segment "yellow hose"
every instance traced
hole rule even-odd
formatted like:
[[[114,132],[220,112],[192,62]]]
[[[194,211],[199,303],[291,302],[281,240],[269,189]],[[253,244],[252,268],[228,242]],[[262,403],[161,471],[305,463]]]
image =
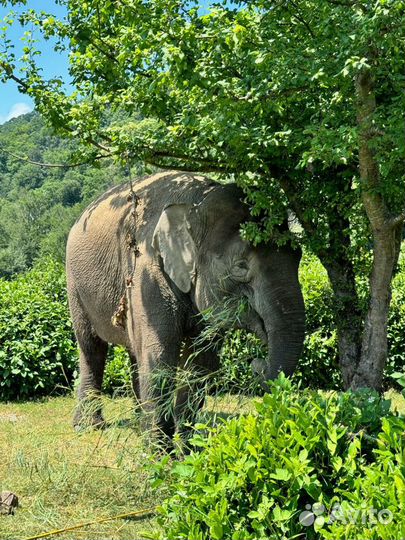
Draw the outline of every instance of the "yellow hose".
[[[139,516],[151,514],[155,513],[155,508],[150,509],[145,509],[140,511],[136,511],[128,513],[105,518],[102,518],[87,522],[61,529],[55,530],[26,538],[23,540],[35,540],[55,535],[85,527],[90,525],[97,524],[118,519],[122,519],[133,516]]]

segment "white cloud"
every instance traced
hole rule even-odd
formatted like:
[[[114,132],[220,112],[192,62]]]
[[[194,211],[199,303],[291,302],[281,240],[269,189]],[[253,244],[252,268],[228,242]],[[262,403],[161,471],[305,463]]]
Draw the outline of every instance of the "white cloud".
[[[13,105],[12,106],[6,116],[0,116],[0,124],[2,124],[12,119],[28,113],[32,111],[33,107],[27,104],[22,102],[18,102]]]

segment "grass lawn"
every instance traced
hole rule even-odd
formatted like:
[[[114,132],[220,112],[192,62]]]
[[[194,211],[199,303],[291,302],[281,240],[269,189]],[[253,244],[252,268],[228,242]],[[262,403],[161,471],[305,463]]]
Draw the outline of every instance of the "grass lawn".
[[[73,396],[23,403],[0,404],[0,491],[7,490],[16,493],[20,500],[20,507],[14,516],[0,516],[0,540],[19,540],[55,529],[59,529],[97,519],[155,507],[164,495],[151,488],[148,481],[148,467],[153,451],[142,438],[139,428],[132,418],[132,401],[126,398],[114,399],[104,398],[105,415],[110,427],[102,431],[74,432],[71,423],[72,414],[76,402]],[[58,539],[88,539],[117,540],[142,539],[144,532],[156,532],[158,525],[155,516],[140,520],[127,518],[93,525],[52,537]],[[252,409],[252,403],[246,399],[240,400],[233,396],[219,399],[209,399],[205,412],[212,418],[213,413],[222,416]],[[393,407],[405,412],[405,400],[398,394],[391,392],[387,395],[392,399]]]
[[[131,424],[132,403],[130,399],[105,399],[106,416],[112,425],[107,430],[76,433],[72,427],[71,420],[75,402],[73,397],[47,399],[42,402],[0,405],[0,490],[9,490],[17,494],[21,505],[14,516],[0,516],[0,538],[14,540],[96,519],[153,507],[159,503],[158,497],[149,486],[146,467],[148,459],[138,428]],[[138,521],[131,519],[112,521],[61,534],[55,537],[61,539],[133,539],[142,537],[141,532],[157,528],[153,518]]]

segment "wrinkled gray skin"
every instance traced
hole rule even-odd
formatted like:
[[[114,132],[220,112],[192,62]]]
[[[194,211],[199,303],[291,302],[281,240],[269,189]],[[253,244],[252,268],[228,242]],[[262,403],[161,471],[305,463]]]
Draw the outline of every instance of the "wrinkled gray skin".
[[[174,433],[176,416],[180,415],[188,398],[186,389],[178,393],[175,414],[169,415],[159,414],[159,400],[169,400],[151,380],[160,368],[175,367],[184,362],[180,353],[181,344],[200,333],[198,313],[224,298],[228,293],[246,297],[250,307],[243,324],[269,345],[269,361],[262,363],[254,362],[253,367],[263,381],[275,378],[282,369],[287,375],[293,372],[301,352],[304,338],[304,304],[297,276],[300,252],[289,247],[278,248],[274,245],[251,247],[239,236],[240,224],[249,218],[248,208],[241,201],[243,194],[235,185],[222,186],[200,176],[170,172],[156,174],[137,183],[134,188],[140,198],[135,229],[132,203],[128,201],[129,185],[118,186],[109,191],[87,209],[71,230],[67,246],[67,272],[69,304],[80,351],[80,374],[79,403],[74,422],[81,424],[85,401],[101,389],[108,343],[119,344],[127,348],[133,365],[133,389],[144,410],[151,412],[156,425],[170,438]],[[214,352],[205,352],[195,357],[194,362],[203,372],[217,369],[218,361]],[[112,321],[125,291],[126,301],[125,318],[121,327]],[[131,242],[135,235],[139,250],[132,282],[127,288],[126,280],[131,274],[135,258]],[[102,423],[101,410],[96,410],[90,420],[94,425]]]

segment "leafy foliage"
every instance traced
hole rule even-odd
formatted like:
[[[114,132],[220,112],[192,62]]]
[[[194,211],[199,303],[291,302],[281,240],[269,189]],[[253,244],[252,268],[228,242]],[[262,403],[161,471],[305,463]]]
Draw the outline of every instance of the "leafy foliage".
[[[24,399],[63,392],[70,388],[77,363],[77,352],[74,340],[72,325],[68,313],[65,282],[63,268],[58,264],[47,258],[29,272],[21,275],[13,281],[0,280],[0,400]]]
[[[78,353],[68,308],[65,273],[62,265],[49,258],[45,258],[36,263],[32,270],[17,277],[12,281],[0,280],[0,400],[29,399],[44,395],[58,394],[70,390],[77,373]],[[103,392],[112,395],[118,392],[127,393],[130,383],[130,369],[128,355],[123,347],[110,347],[103,382]]]
[[[10,277],[31,267],[35,260],[44,256],[49,256],[58,261],[64,261],[66,240],[69,230],[86,205],[110,186],[126,180],[126,174],[120,166],[105,162],[103,167],[84,165],[72,168],[66,167],[43,167],[18,159],[17,155],[42,164],[68,164],[77,151],[78,147],[77,143],[57,138],[36,112],[10,121],[0,127],[0,277]],[[135,165],[133,174],[141,173],[143,168]]]
[[[389,412],[390,404],[375,393],[368,391],[352,394],[324,394],[298,390],[286,379],[281,376],[261,402],[256,403],[256,414],[249,414],[228,420],[217,428],[209,428],[206,438],[197,432],[192,441],[195,450],[181,462],[174,463],[170,468],[166,459],[154,471],[157,486],[168,473],[170,495],[161,507],[161,522],[165,532],[159,537],[172,540],[192,538],[197,540],[212,539],[254,540],[302,535],[309,539],[326,538],[363,538],[384,539],[401,537],[405,526],[403,510],[404,469],[403,442],[404,418]],[[345,511],[351,508],[361,512],[366,502],[367,508],[389,509],[394,520],[388,529],[360,523],[342,525],[342,518],[329,525],[327,517],[336,514],[336,503]],[[375,491],[375,480],[381,480],[388,489]],[[394,470],[396,481],[389,489],[389,473]],[[200,425],[197,429],[208,428]]]
[[[104,375],[102,389],[104,392],[110,395],[115,395],[120,392],[126,394],[127,394],[131,384],[131,377],[129,357],[125,349],[120,346],[110,347],[107,359]]]
[[[404,4],[397,0],[360,1],[298,0],[293,4],[260,0],[214,4],[210,10],[198,8],[197,2],[151,0],[143,3],[128,1],[119,4],[66,0],[68,20],[30,10],[19,18],[30,36],[32,26],[47,38],[56,37],[57,48],[70,50],[70,71],[77,90],[68,96],[59,80],[45,81],[28,51],[37,47],[30,40],[23,60],[28,70],[21,74],[21,87],[35,99],[39,111],[61,132],[82,142],[86,153],[91,142],[116,155],[129,154],[163,166],[234,173],[249,193],[255,212],[264,212],[267,218],[261,227],[248,228],[248,233],[256,242],[270,234],[275,223],[281,219],[287,203],[299,202],[305,229],[304,238],[316,253],[331,241],[331,226],[338,216],[351,219],[357,235],[352,235],[351,255],[365,247],[367,232],[358,207],[360,187],[357,176],[359,133],[357,124],[356,77],[369,69],[375,78],[378,106],[374,121],[378,137],[375,142],[382,178],[381,193],[392,211],[401,211],[404,197],[402,164],[405,148],[399,136],[404,117],[403,94],[403,36]],[[4,78],[15,75],[13,45],[5,39],[3,58]],[[142,113],[142,122],[117,120],[106,125],[105,112]]]

